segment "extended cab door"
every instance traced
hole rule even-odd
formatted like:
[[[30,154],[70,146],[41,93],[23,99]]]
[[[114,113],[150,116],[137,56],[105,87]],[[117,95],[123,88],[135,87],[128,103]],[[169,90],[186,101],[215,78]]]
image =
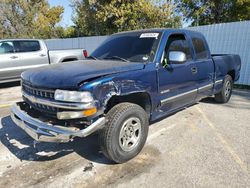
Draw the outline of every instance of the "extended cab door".
[[[176,109],[192,103],[193,103],[196,97],[197,93],[197,81],[195,76],[197,68],[195,62],[194,64],[193,55],[190,39],[183,33],[176,33],[170,34],[167,40],[165,48],[165,52],[163,56],[162,61],[158,68],[159,90],[160,100],[161,106],[161,110],[165,112],[169,112]],[[186,61],[181,63],[171,62],[169,59],[169,54],[174,51],[182,52],[186,54]]]
[[[197,74],[194,75],[195,79],[196,81],[197,79],[197,85],[198,91],[197,100],[199,100],[212,94],[214,75],[214,71],[215,73],[214,67],[214,63],[211,57],[209,49],[207,43],[205,39],[202,35],[196,33],[191,36],[193,48],[194,48],[194,53],[195,59],[194,63],[197,68]]]

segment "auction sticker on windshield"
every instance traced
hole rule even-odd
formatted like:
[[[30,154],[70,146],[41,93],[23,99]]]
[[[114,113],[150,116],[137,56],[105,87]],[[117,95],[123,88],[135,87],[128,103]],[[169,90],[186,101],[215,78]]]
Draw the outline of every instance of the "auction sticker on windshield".
[[[140,36],[140,38],[156,38],[157,39],[159,35],[159,33],[142,33]]]

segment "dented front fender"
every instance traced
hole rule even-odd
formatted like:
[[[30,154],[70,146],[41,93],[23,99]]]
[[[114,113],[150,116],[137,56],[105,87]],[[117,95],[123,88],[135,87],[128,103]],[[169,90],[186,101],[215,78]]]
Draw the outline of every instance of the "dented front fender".
[[[98,78],[89,82],[85,83],[81,86],[81,90],[87,90],[91,92],[96,100],[100,109],[105,110],[109,100],[114,96],[124,96],[135,93],[140,93],[144,92],[148,93],[152,98],[157,89],[156,78],[155,72],[152,72],[148,73],[148,70],[143,69],[145,70],[137,71],[133,71],[120,74],[117,74],[107,75],[103,77]]]

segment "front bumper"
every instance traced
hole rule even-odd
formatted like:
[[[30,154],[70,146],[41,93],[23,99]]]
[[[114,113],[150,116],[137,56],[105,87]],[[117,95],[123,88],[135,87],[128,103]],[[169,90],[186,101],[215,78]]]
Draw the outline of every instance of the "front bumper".
[[[69,142],[72,138],[77,137],[85,137],[100,129],[104,126],[106,122],[105,117],[102,117],[97,120],[93,123],[84,129],[77,129],[73,127],[67,127],[44,122],[38,119],[33,117],[26,112],[26,111],[21,108],[26,105],[25,102],[20,102],[15,104],[11,107],[11,117],[13,121],[29,135],[34,139],[37,141],[46,142]]]

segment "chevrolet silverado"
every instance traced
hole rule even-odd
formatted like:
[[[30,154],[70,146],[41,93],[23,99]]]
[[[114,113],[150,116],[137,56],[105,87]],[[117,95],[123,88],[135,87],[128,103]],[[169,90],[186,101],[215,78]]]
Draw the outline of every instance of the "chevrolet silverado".
[[[125,32],[112,35],[93,52],[87,59],[68,64],[57,64],[26,71],[22,75],[22,86],[23,102],[19,102],[12,106],[11,111],[12,120],[28,134],[37,141],[52,142],[68,142],[77,137],[85,137],[95,132],[98,133],[101,150],[106,157],[118,163],[126,162],[136,156],[142,149],[147,139],[149,123],[191,105],[208,96],[214,96],[216,101],[220,103],[225,103],[229,101],[232,91],[233,82],[237,81],[240,75],[241,61],[239,55],[225,55],[221,54],[211,55],[206,40],[202,34],[194,31],[173,29],[150,29],[137,31]]]

